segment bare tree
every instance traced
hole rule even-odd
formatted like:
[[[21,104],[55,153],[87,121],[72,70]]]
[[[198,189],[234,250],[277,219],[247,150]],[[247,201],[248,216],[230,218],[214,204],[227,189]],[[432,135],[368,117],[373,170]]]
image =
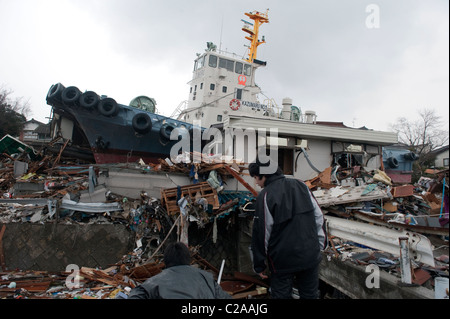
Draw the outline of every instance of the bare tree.
[[[398,135],[399,141],[414,148],[414,151],[421,155],[448,144],[449,140],[449,131],[442,129],[442,121],[440,116],[436,115],[435,110],[424,109],[418,112],[420,119],[412,122],[403,117],[398,119],[396,123],[390,126]]]
[[[2,138],[5,134],[9,134],[14,136],[18,136],[22,130],[23,126],[26,121],[26,114],[31,112],[30,107],[28,102],[23,103],[21,98],[13,100],[8,97],[13,92],[4,88],[4,86],[0,86],[0,138]]]
[[[398,118],[396,123],[391,125],[391,129],[398,134],[399,142],[403,143],[409,146],[410,150],[415,152],[420,157],[415,163],[414,175],[420,175],[429,164],[433,157],[430,152],[436,149],[448,144],[449,140],[449,131],[443,128],[443,123],[440,116],[436,115],[436,110],[423,109],[423,110],[418,111],[419,119],[415,121],[408,121],[405,117]]]
[[[1,85],[0,88],[0,105],[7,105],[11,110],[20,114],[21,114],[27,118],[32,114],[31,108],[29,100],[24,100],[24,98],[20,97],[12,99],[10,97],[13,93],[14,92],[10,89],[6,89],[5,85]]]

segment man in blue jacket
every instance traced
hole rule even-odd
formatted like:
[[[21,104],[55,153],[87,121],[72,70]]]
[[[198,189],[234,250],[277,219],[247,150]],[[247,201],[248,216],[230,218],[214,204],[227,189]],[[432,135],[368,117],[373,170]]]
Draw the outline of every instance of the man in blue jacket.
[[[323,225],[323,214],[318,204],[307,186],[299,180],[285,177],[280,168],[273,174],[265,174],[263,170],[268,168],[257,160],[249,165],[250,175],[255,178],[256,183],[263,189],[257,197],[255,214],[252,233],[253,270],[263,278],[268,278],[264,273],[267,263],[271,274],[270,281],[270,294],[272,298],[292,299],[292,289],[294,285],[298,290],[301,299],[319,299],[319,292],[318,288],[319,282],[318,276],[321,253],[326,244],[326,237]]]

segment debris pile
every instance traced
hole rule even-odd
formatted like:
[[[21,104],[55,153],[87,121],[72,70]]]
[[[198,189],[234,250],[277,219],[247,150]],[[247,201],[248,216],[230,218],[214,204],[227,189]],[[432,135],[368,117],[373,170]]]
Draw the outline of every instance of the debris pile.
[[[132,252],[115,265],[103,270],[86,267],[77,268],[68,266],[67,271],[59,272],[37,271],[18,271],[0,272],[0,298],[11,299],[127,299],[131,290],[149,278],[158,274],[165,268],[162,259],[162,255],[157,255],[153,262],[148,262],[135,267],[136,257]],[[233,275],[223,275],[221,284],[222,288],[230,294],[233,299],[242,299],[250,297],[254,298],[266,296],[268,285],[264,282],[246,274],[235,271]],[[192,259],[192,266],[201,268],[212,273],[216,279],[219,275],[219,270],[210,264],[197,253],[197,247],[190,247]]]
[[[52,224],[123,224],[134,232],[136,247],[116,264],[105,269],[84,267],[58,272],[27,270],[8,270],[5,265],[3,251],[0,252],[3,261],[1,267],[0,298],[76,298],[87,299],[126,298],[130,290],[163,269],[162,252],[165,243],[182,239],[183,224],[180,217],[184,214],[188,221],[201,228],[214,223],[215,229],[217,219],[225,218],[237,208],[245,204],[253,198],[248,192],[223,191],[224,182],[230,175],[226,167],[239,171],[244,168],[236,163],[216,163],[212,157],[200,163],[172,163],[169,159],[161,160],[159,164],[147,164],[143,163],[125,164],[143,173],[153,172],[182,173],[190,176],[192,184],[170,188],[161,188],[161,198],[151,197],[143,190],[138,198],[127,197],[110,191],[97,183],[97,178],[102,175],[105,166],[82,162],[62,157],[61,154],[34,156],[19,152],[11,154],[3,153],[0,158],[0,183],[2,197],[0,201],[0,224],[19,223]],[[237,273],[233,275],[222,274],[222,286],[235,298],[265,295],[267,285],[250,276]],[[211,272],[218,278],[219,270],[201,256],[199,246],[191,247],[193,264]],[[217,229],[208,235],[217,241]],[[185,203],[180,205],[180,199]]]
[[[244,163],[225,163],[222,159],[201,154],[201,162],[191,161],[197,154],[189,153],[181,155],[175,160],[161,159],[158,164],[132,163],[122,164],[127,168],[133,167],[140,174],[166,174],[169,178],[177,174],[189,177],[190,183],[173,187],[161,187],[156,198],[143,190],[137,199],[112,192],[96,180],[107,171],[108,166],[61,157],[66,142],[59,152],[51,154],[42,149],[39,153],[15,140],[8,140],[15,152],[2,150],[0,157],[0,224],[17,223],[105,224],[123,224],[134,232],[136,246],[134,250],[125,256],[115,265],[102,269],[88,267],[56,273],[37,271],[6,271],[0,236],[0,259],[1,265],[0,298],[125,298],[131,289],[162,270],[161,253],[165,243],[177,240],[190,245],[188,231],[190,223],[202,230],[209,226],[206,235],[215,245],[217,241],[217,220],[225,218],[232,224],[231,212],[238,212],[240,217],[252,217],[253,210],[243,208],[254,200],[257,193],[242,177],[246,168]],[[448,170],[437,172],[429,177],[423,177],[415,184],[400,185],[395,183],[381,170],[369,171],[364,167],[343,168],[336,166],[325,169],[312,179],[305,181],[323,210],[327,224],[330,244],[324,255],[362,265],[374,264],[395,276],[402,277],[402,267],[399,244],[382,242],[375,237],[410,236],[412,283],[432,288],[434,279],[448,276]],[[254,277],[235,272],[223,275],[222,287],[236,298],[263,297],[267,294],[267,285]],[[210,271],[218,278],[220,271],[200,255],[201,246],[190,246],[194,264]],[[247,191],[226,191],[227,182],[230,178],[236,179]],[[361,237],[359,230],[367,225],[369,230]],[[419,237],[422,247],[413,241]]]
[[[415,184],[400,185],[395,183],[382,171],[367,172],[364,168],[358,167],[343,171],[330,167],[311,180],[306,181],[322,209],[328,226],[329,246],[325,253],[330,258],[337,258],[343,261],[349,260],[358,265],[368,265],[373,264],[402,280],[402,268],[407,266],[401,264],[399,238],[405,236],[408,240],[409,249],[411,253],[411,280],[406,280],[406,284],[420,285],[430,289],[434,288],[436,278],[448,278],[449,273],[448,254],[449,217],[448,194],[448,170],[436,172],[435,176],[422,178]]]
[[[398,185],[392,183],[390,178],[383,171],[368,172],[360,167],[353,167],[351,175],[346,169],[344,174],[330,167],[323,171],[316,177],[306,182],[323,210],[327,213],[346,218],[353,218],[387,226],[400,227],[427,234],[448,235],[448,202],[445,206],[446,199],[448,201],[448,185],[445,181],[448,177],[448,170],[440,171],[435,179],[423,178],[416,184]]]

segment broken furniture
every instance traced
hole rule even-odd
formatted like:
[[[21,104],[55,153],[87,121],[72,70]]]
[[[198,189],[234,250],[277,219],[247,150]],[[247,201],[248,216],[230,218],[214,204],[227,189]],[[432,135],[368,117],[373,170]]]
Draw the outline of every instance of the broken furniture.
[[[210,186],[207,182],[203,182],[197,184],[171,188],[161,190],[161,199],[163,206],[164,204],[169,215],[173,215],[179,212],[180,210],[178,206],[178,200],[183,197],[188,196],[193,199],[195,199],[197,195],[207,200],[209,206],[211,204],[213,209],[218,209],[220,205],[219,206],[219,201],[217,191]]]

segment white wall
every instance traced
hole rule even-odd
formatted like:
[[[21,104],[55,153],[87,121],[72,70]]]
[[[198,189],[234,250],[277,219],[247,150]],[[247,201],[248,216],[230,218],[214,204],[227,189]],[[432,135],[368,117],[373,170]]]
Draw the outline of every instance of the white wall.
[[[318,170],[322,171],[328,167],[332,165],[331,145],[331,141],[321,140],[314,140],[308,139],[308,149],[305,150],[311,162]],[[310,179],[318,175],[318,174],[308,163],[305,157],[305,154],[301,153],[297,160],[297,171],[294,171],[294,177],[304,180]],[[299,152],[294,152],[294,160],[295,160]]]
[[[435,164],[434,164],[436,168],[439,167],[444,167],[444,161],[445,157],[447,160],[449,157],[449,150],[447,150],[437,155],[435,160]]]

